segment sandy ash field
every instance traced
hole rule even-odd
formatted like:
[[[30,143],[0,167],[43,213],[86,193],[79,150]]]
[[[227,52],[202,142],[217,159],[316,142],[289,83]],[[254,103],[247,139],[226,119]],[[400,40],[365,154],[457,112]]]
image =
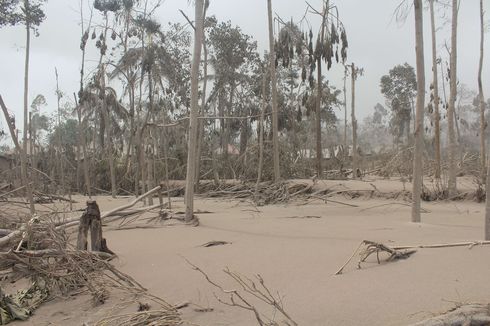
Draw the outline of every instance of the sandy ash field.
[[[285,204],[256,207],[249,201],[199,197],[194,204],[200,220],[199,227],[186,226],[173,220],[148,223],[148,218],[156,214],[146,213],[136,221],[119,228],[120,221],[113,221],[103,228],[110,248],[119,256],[113,262],[120,270],[130,275],[154,294],[173,304],[190,303],[180,311],[186,324],[193,325],[256,325],[252,312],[222,304],[216,298],[227,298],[187,263],[186,259],[200,268],[226,289],[236,289],[237,285],[222,271],[227,268],[249,278],[260,273],[269,289],[279,293],[286,311],[300,325],[407,325],[444,312],[460,304],[476,302],[489,303],[490,246],[460,247],[433,249],[420,249],[408,259],[378,264],[373,256],[357,270],[357,257],[344,270],[342,275],[334,275],[352,254],[362,240],[371,240],[393,246],[448,243],[483,240],[484,205],[470,200],[424,202],[421,224],[410,223],[410,203],[403,198],[395,199],[360,197],[354,199],[338,194],[330,199],[355,206],[319,200],[297,200]],[[120,313],[118,305],[132,299],[114,292],[105,304],[94,308],[88,294],[56,299],[41,306],[28,321],[11,324],[18,325],[91,325],[109,314]],[[373,189],[371,183],[381,192],[388,193],[402,190],[403,186],[399,179],[368,181],[319,181],[316,187],[327,187],[331,189]],[[131,201],[130,197],[114,199],[98,195],[97,200],[102,212]],[[267,316],[280,322],[282,318],[272,308],[251,300]],[[182,198],[173,198],[173,211],[181,211],[185,208]],[[460,191],[474,188],[471,179],[459,180]],[[202,247],[208,241],[227,241],[225,245]],[[76,196],[77,206],[84,207],[85,197]],[[22,287],[22,281],[9,286],[11,290]],[[136,310],[136,302],[128,308]],[[412,189],[408,182],[405,188]]]

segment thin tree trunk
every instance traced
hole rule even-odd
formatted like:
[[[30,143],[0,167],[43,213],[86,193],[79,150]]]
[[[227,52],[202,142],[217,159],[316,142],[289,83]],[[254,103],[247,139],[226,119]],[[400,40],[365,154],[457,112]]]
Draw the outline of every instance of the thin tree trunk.
[[[151,129],[149,129],[148,132],[149,136],[148,145],[149,151],[147,159],[146,180],[148,190],[153,188],[153,184],[154,174],[153,170],[154,150],[154,144]],[[149,96],[149,112],[153,113],[154,100],[153,97],[153,82],[152,71],[153,70],[149,69],[148,74]],[[153,205],[153,196],[148,197],[148,203],[150,206]]]
[[[483,63],[484,55],[484,42],[485,24],[484,19],[483,0],[480,0],[480,31],[481,35],[480,44],[480,54],[478,76],[479,103],[480,111],[480,154],[481,174],[482,182],[484,182],[486,178],[486,164],[485,141],[485,131],[486,127],[485,114],[485,103],[483,91],[482,76]]]
[[[322,153],[321,120],[321,111],[322,89],[322,79],[321,81],[322,72],[321,65],[322,59],[318,57],[317,62],[317,83],[316,106],[316,111],[315,109],[316,115],[315,125],[316,137],[316,157],[317,177],[321,179],[323,174],[322,171],[322,161],[323,157]],[[322,22],[322,40],[323,38],[323,24]]]
[[[414,133],[414,138],[415,147],[414,152],[412,201],[412,221],[417,223],[421,221],[420,213],[421,199],[421,195],[423,180],[423,164],[422,160],[423,140],[423,134],[424,130],[423,126],[423,122],[425,98],[425,71],[424,52],[423,29],[423,11],[422,0],[414,0],[415,20],[416,46],[416,61],[417,83],[417,91],[416,114],[415,118],[416,126]]]
[[[33,199],[32,188],[28,178],[27,146],[28,124],[28,97],[29,75],[29,67],[30,45],[30,25],[29,18],[27,18],[25,24],[26,22],[26,44],[25,61],[24,84],[24,115],[23,138],[23,149],[21,152],[21,171],[22,181],[26,188],[26,193],[27,199],[29,203],[30,213],[33,214],[35,213],[35,209]],[[26,13],[30,12],[29,4],[29,0],[24,0],[24,8]]]
[[[79,103],[77,104],[78,128],[78,141],[81,146],[82,151],[83,155],[83,161],[82,165],[83,169],[84,179],[86,189],[86,193],[91,199],[91,190],[90,181],[89,168],[87,160],[87,148],[85,130],[85,119],[82,119],[82,109],[83,103]],[[77,98],[75,92],[74,95],[75,103],[77,103]],[[81,160],[82,155],[78,155],[78,160]]]
[[[260,118],[258,127],[259,131],[258,139],[259,147],[259,157],[258,166],[257,179],[255,191],[255,195],[257,198],[258,189],[262,176],[263,165],[263,161],[264,141],[263,142],[264,134],[264,121],[265,111],[267,106],[266,95],[266,86],[267,76],[265,72],[264,73],[262,84],[262,105]]]
[[[353,170],[353,179],[357,179],[358,162],[357,141],[357,121],[355,115],[355,83],[357,76],[357,71],[353,62],[351,68],[352,88],[351,92],[352,96],[351,111],[352,129],[353,141],[353,153],[352,158],[353,162],[352,166]]]
[[[195,169],[196,161],[195,152],[197,145],[197,131],[198,123],[197,119],[199,107],[198,105],[199,95],[199,86],[198,82],[202,45],[204,30],[204,0],[195,0],[195,31],[193,57],[191,72],[191,103],[189,125],[188,155],[187,162],[186,184],[185,193],[185,207],[186,205],[185,222],[191,222],[194,218],[194,191]]]
[[[168,155],[169,148],[168,147],[168,131],[166,127],[164,130],[164,140],[163,147],[164,153],[165,173],[165,180],[167,192],[168,204],[168,210],[172,209],[171,200],[170,186],[169,177]]]
[[[323,155],[322,151],[321,122],[321,113],[322,91],[322,59],[320,54],[317,59],[317,82],[316,107],[316,119],[315,123],[316,137],[316,157],[317,177],[322,179],[322,163]],[[322,16],[322,21],[320,35],[320,42],[317,46],[324,44],[324,34],[326,21],[328,16],[329,8],[329,0],[324,5]]]
[[[35,160],[34,145],[33,133],[32,116],[32,112],[29,112],[29,124],[28,122],[29,128],[29,149],[31,158],[31,162],[32,168],[36,168]],[[34,170],[31,171],[33,171],[31,175],[32,177],[32,187],[35,191],[37,185],[36,178],[37,172],[34,172]]]
[[[57,137],[58,147],[58,162],[59,174],[61,182],[61,195],[64,196],[65,194],[65,189],[64,166],[64,159],[62,145],[61,111],[61,107],[60,103],[61,97],[61,93],[59,89],[59,78],[56,66],[55,69],[56,83],[57,105],[57,115],[58,133]]]
[[[269,40],[269,52],[271,81],[272,97],[272,122],[273,136],[272,134],[273,142],[273,157],[274,177],[274,181],[277,182],[279,181],[281,177],[280,173],[279,154],[278,127],[278,102],[277,79],[275,63],[275,59],[276,57],[274,47],[273,19],[272,14],[272,0],[267,0],[268,10],[268,18]]]
[[[348,145],[347,140],[347,119],[348,115],[347,110],[347,101],[346,84],[347,80],[348,68],[347,66],[344,66],[344,83],[343,87],[344,103],[344,147],[346,150]]]
[[[458,0],[452,0],[452,20],[451,43],[450,66],[450,94],[448,114],[448,123],[449,145],[449,166],[448,189],[449,198],[455,196],[457,192],[456,171],[456,140],[454,126],[455,107],[457,92],[457,35],[458,13]]]
[[[436,164],[435,169],[435,178],[440,180],[441,176],[441,157],[440,134],[440,122],[439,101],[438,76],[437,57],[436,34],[435,20],[434,5],[434,0],[430,0],[431,29],[432,39],[432,55],[433,89],[434,119],[434,126],[435,130],[434,132],[435,160]]]
[[[486,181],[486,207],[485,212],[484,231],[484,238],[487,242],[488,241],[490,240],[490,159],[487,164]]]
[[[147,189],[153,189],[154,187],[154,168],[153,170],[154,164],[154,145],[152,136],[150,130],[149,145],[148,143],[149,152],[147,156]],[[153,205],[153,196],[149,196],[148,199],[148,205],[151,206]]]
[[[196,176],[195,187],[195,191],[199,193],[200,175],[201,159],[205,128],[205,121],[201,119],[198,123],[198,137],[196,169],[195,176]],[[208,61],[208,53],[205,35],[203,29],[203,35],[202,44],[204,53],[203,66],[203,86],[201,98],[200,113],[202,115],[204,115],[206,110],[206,101],[207,83],[208,75],[207,71]],[[207,8],[205,5],[203,16],[203,20],[207,19],[206,18]]]

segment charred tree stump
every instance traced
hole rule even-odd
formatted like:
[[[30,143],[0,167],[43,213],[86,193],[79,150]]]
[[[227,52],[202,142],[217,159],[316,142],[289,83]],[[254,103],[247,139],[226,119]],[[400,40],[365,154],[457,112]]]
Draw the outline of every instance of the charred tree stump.
[[[91,241],[91,251],[97,251],[106,252],[111,254],[115,254],[107,247],[106,239],[102,238],[102,226],[100,210],[96,201],[88,200],[86,208],[80,219],[78,236],[77,241],[77,250],[88,250],[88,233],[90,229]]]

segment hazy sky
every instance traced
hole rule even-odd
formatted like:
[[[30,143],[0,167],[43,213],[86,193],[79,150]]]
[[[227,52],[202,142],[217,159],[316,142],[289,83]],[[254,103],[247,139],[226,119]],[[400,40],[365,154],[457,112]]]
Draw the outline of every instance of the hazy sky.
[[[385,103],[379,89],[379,79],[395,65],[407,62],[415,67],[414,20],[413,7],[405,23],[398,23],[393,18],[393,12],[400,0],[334,0],[347,31],[349,44],[348,62],[353,62],[365,70],[364,76],[359,79],[357,85],[357,109],[361,119],[371,113],[376,102]],[[48,0],[46,11],[47,18],[40,28],[40,36],[31,40],[31,52],[29,104],[37,94],[45,95],[48,102],[47,111],[52,112],[56,106],[54,68],[58,68],[61,90],[67,95],[66,100],[72,100],[74,91],[78,90],[81,51],[79,50],[80,36],[79,0]],[[0,30],[0,92],[9,109],[15,113],[18,122],[22,120],[25,31],[20,27],[5,27]],[[458,75],[460,82],[467,84],[470,89],[476,89],[479,52],[479,0],[461,0],[458,39]],[[216,15],[219,20],[224,21],[230,20],[234,25],[239,25],[245,33],[252,35],[257,42],[261,53],[268,47],[266,0],[211,0],[209,15]],[[154,17],[164,26],[169,22],[185,22],[178,9],[182,9],[192,18],[194,12],[188,0],[166,0]],[[273,11],[285,20],[299,20],[304,14],[307,4],[302,0],[273,0]],[[444,44],[449,44],[450,35],[449,14],[443,19],[441,11],[438,16],[438,48],[445,61],[448,56]],[[427,9],[424,14],[426,75],[427,84],[431,83],[431,47],[429,14]],[[486,95],[490,98],[490,63],[487,59],[490,51],[490,39],[485,46],[486,57],[483,76]],[[343,70],[340,65],[325,73],[331,84],[341,87]],[[96,61],[98,54],[92,42],[89,46],[88,65]],[[309,19],[315,30],[318,23],[318,17],[310,14]],[[317,8],[321,7],[322,0],[310,0],[309,3]],[[484,1],[485,10],[490,12],[490,1]],[[7,130],[2,114],[0,127]],[[343,116],[339,110],[337,116]]]

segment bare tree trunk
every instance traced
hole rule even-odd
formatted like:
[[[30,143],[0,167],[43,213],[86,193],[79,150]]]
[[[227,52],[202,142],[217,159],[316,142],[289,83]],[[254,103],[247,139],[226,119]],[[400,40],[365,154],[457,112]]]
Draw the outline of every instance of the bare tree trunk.
[[[487,164],[486,181],[486,206],[485,213],[484,232],[485,240],[488,241],[490,240],[490,159]]]
[[[189,131],[187,167],[186,179],[185,198],[186,211],[185,216],[186,222],[191,222],[194,218],[194,183],[195,177],[196,155],[195,151],[197,147],[197,128],[198,126],[197,121],[199,106],[198,107],[199,93],[199,86],[198,82],[201,57],[202,44],[204,31],[204,0],[195,0],[195,31],[193,57],[191,72],[191,103],[189,125]]]
[[[205,121],[201,119],[198,123],[198,129],[199,127],[198,135],[199,133],[198,140],[197,156],[196,167],[196,176],[195,191],[197,192],[199,191],[200,175],[200,167],[202,151],[202,146],[204,137],[204,133]],[[203,33],[203,52],[204,50],[203,73],[204,79],[203,84],[203,88],[201,98],[201,104],[200,109],[201,115],[204,115],[206,110],[206,103],[207,81],[208,77],[207,74],[208,54],[204,32]],[[206,8],[205,10],[203,19],[205,19],[206,13]]]
[[[9,128],[12,140],[14,143],[16,149],[19,154],[20,155],[22,151],[22,148],[18,140],[18,137],[16,133],[15,127],[12,122],[6,106],[1,95],[0,96],[0,106],[4,114],[5,119]]]
[[[30,149],[31,161],[32,168],[36,168],[37,166],[35,157],[34,148],[33,128],[32,117],[32,112],[29,112],[29,138],[30,140],[29,145]],[[32,183],[32,189],[36,189],[37,184],[36,180],[37,172],[34,172],[34,170],[31,171],[33,171],[31,175]]]
[[[261,181],[262,176],[263,164],[263,156],[264,144],[263,140],[264,136],[264,121],[265,111],[267,106],[266,95],[266,86],[267,76],[265,72],[264,73],[262,84],[262,97],[263,95],[261,113],[258,127],[259,135],[258,134],[259,140],[259,157],[258,166],[257,179],[255,191],[255,195],[257,196],[258,188]]]
[[[147,189],[153,189],[154,187],[154,147],[153,138],[150,130],[150,134],[148,147],[149,149],[147,157]],[[148,205],[151,206],[153,205],[153,196],[149,196],[148,199]]]
[[[92,194],[91,189],[91,184],[89,167],[88,160],[88,156],[86,138],[84,131],[86,127],[86,120],[85,118],[81,120],[80,129],[79,131],[82,143],[83,161],[83,166],[85,182],[87,194],[90,199]],[[80,106],[79,110],[80,112],[79,114],[81,115],[82,108]]]
[[[168,147],[168,131],[166,127],[164,130],[164,140],[163,147],[164,153],[165,173],[165,180],[167,192],[168,206],[168,210],[172,209],[171,198],[170,187],[169,176],[168,155],[169,148]]]
[[[415,147],[414,152],[412,201],[412,222],[417,223],[421,221],[420,213],[421,199],[421,195],[423,180],[423,164],[422,160],[423,140],[423,134],[424,130],[423,126],[423,122],[425,98],[425,71],[424,52],[423,29],[423,11],[422,0],[414,0],[415,20],[416,46],[416,61],[417,83],[417,91],[416,114],[415,119],[416,123],[416,127],[414,131],[414,138]]]
[[[351,92],[352,96],[351,111],[352,129],[353,139],[353,153],[352,157],[353,161],[352,163],[353,175],[353,179],[357,179],[358,162],[357,141],[357,121],[355,115],[355,82],[357,77],[357,73],[354,62],[353,64],[352,62],[351,69],[352,88]]]
[[[323,155],[322,151],[321,122],[321,113],[322,91],[322,59],[320,54],[317,59],[317,80],[316,107],[316,119],[315,123],[316,139],[316,159],[317,177],[322,179],[322,163]],[[328,0],[324,3],[324,7],[322,13],[322,18],[319,45],[317,41],[317,46],[324,44],[324,32],[326,27],[325,25],[328,17],[329,7],[329,2]]]
[[[29,16],[26,19],[26,44],[25,63],[24,86],[24,115],[23,138],[23,149],[21,152],[21,172],[23,183],[26,187],[26,194],[30,209],[30,213],[33,214],[35,213],[35,209],[33,199],[32,188],[28,178],[27,146],[28,124],[28,97],[29,75],[29,67],[30,45],[30,25]],[[29,4],[29,0],[24,0],[24,8],[27,14],[30,12]]]
[[[455,105],[457,93],[457,35],[458,13],[458,0],[452,0],[452,20],[451,43],[450,66],[450,95],[448,113],[448,122],[449,144],[449,166],[448,189],[449,198],[457,194],[456,170],[456,142],[454,126],[455,122]]]
[[[89,31],[91,26],[92,16],[92,11],[91,13],[87,30],[84,29],[83,4],[82,0],[80,0],[80,17],[82,33],[82,48],[81,46],[82,54],[80,76],[79,103],[77,103],[77,99],[74,93],[75,102],[77,106],[78,124],[79,129],[78,130],[79,143],[81,143],[83,154],[83,169],[86,189],[88,197],[91,198],[91,186],[89,169],[87,151],[86,137],[85,132],[86,128],[85,124],[86,118],[82,118],[82,110],[84,103],[83,99],[81,98],[83,95],[83,89],[84,71],[85,63],[86,45],[86,41],[87,40],[83,41],[85,37],[88,40]]]
[[[435,159],[436,163],[435,170],[435,178],[440,180],[441,176],[441,157],[440,134],[440,122],[439,101],[438,76],[437,57],[436,34],[435,20],[434,5],[434,0],[430,0],[431,29],[432,39],[432,56],[433,88],[434,118],[434,126],[435,130],[434,133]]]
[[[322,163],[323,155],[322,151],[321,122],[321,112],[322,90],[322,71],[321,66],[322,60],[320,56],[317,60],[317,85],[316,104],[316,108],[315,112],[316,112],[315,128],[316,136],[316,157],[317,177],[321,179],[323,174],[322,171]],[[322,22],[322,31],[321,35],[323,40],[323,34],[324,25]],[[322,39],[321,43],[323,43]]]
[[[480,48],[480,54],[478,76],[479,103],[480,109],[480,154],[481,174],[482,182],[484,182],[486,178],[486,164],[485,141],[485,131],[486,127],[485,114],[485,103],[483,91],[482,76],[483,63],[484,55],[484,42],[485,24],[484,19],[483,0],[480,0],[480,27],[481,31]]]
[[[61,130],[62,132],[61,123],[61,108],[60,103],[61,97],[61,93],[59,89],[59,78],[56,66],[55,68],[56,84],[57,106],[57,115],[58,133],[57,137],[58,147],[58,157],[57,157],[59,165],[58,166],[61,183],[61,195],[63,196],[65,195],[64,164],[64,159],[62,145],[62,137]]]
[[[344,104],[344,147],[346,150],[348,145],[347,140],[347,119],[348,115],[347,110],[347,99],[346,86],[348,71],[348,67],[346,66],[344,66],[344,82],[343,86]]]
[[[271,81],[272,97],[272,122],[273,136],[272,134],[273,142],[273,155],[274,177],[274,181],[277,182],[279,181],[281,177],[280,173],[279,154],[278,127],[278,104],[277,100],[278,95],[277,88],[277,79],[275,63],[276,56],[274,46],[273,22],[272,9],[272,0],[267,0],[268,10],[268,18],[269,40],[269,52]]]

